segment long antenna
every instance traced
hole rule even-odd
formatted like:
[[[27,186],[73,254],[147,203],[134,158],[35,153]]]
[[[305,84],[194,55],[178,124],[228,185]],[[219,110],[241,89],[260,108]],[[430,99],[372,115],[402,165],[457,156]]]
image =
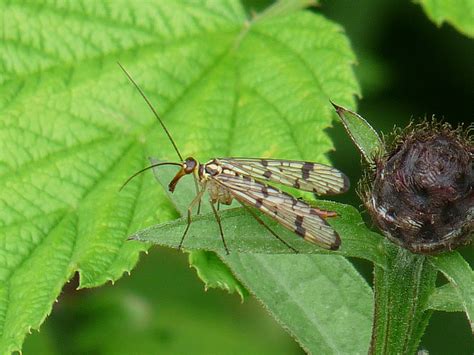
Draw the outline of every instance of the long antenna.
[[[167,135],[173,146],[180,160],[181,161],[185,161],[184,160],[168,130],[159,116],[157,112],[142,90],[127,71],[126,70],[119,62],[117,62],[120,67],[125,74],[131,82],[136,88],[147,104],[161,125]]]
[[[165,165],[169,165],[182,166],[182,164],[170,162],[162,162],[164,163],[159,163],[153,164],[147,167],[142,169],[139,171],[135,173],[126,180],[121,187],[120,186],[119,192],[134,178],[140,174],[146,171],[155,167]]]

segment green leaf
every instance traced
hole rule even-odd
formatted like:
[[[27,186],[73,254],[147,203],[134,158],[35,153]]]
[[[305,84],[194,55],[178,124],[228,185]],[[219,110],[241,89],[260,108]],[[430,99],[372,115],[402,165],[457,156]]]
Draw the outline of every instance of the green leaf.
[[[324,129],[332,123],[328,98],[353,106],[353,95],[359,92],[351,66],[355,59],[341,28],[319,15],[306,11],[249,19],[238,1],[198,2],[157,0],[148,2],[111,2],[107,1],[54,3],[46,2],[22,3],[0,2],[2,15],[0,63],[0,115],[2,123],[0,127],[0,201],[2,212],[0,219],[0,353],[19,350],[28,329],[40,327],[65,282],[78,271],[81,287],[91,287],[115,280],[134,267],[140,252],[148,248],[144,243],[126,242],[127,236],[146,226],[175,218],[177,213],[151,178],[142,176],[134,180],[119,194],[118,189],[128,176],[144,166],[148,155],[158,155],[162,159],[175,158],[173,150],[156,121],[116,64],[119,60],[130,72],[156,106],[181,150],[201,160],[220,155],[264,156],[327,161],[325,154],[333,146]]]
[[[369,163],[374,163],[374,158],[379,152],[383,152],[384,147],[378,134],[366,120],[356,113],[333,103],[333,105],[346,131],[364,158]]]
[[[423,8],[427,15],[436,25],[441,26],[444,22],[448,22],[460,32],[470,37],[474,37],[474,3],[470,0],[459,0],[455,1],[437,0],[416,0]]]
[[[194,251],[189,254],[189,262],[190,266],[195,268],[200,279],[204,282],[206,291],[209,288],[221,288],[231,293],[236,292],[240,295],[242,302],[249,293],[233,275],[229,269],[218,257],[215,253],[207,251],[199,250],[198,251]]]
[[[321,208],[337,212],[340,216],[327,220],[339,234],[342,240],[340,249],[336,252],[323,249],[305,241],[293,233],[282,227],[276,222],[261,215],[267,225],[274,230],[278,235],[302,254],[338,254],[346,256],[363,258],[385,267],[385,260],[382,236],[369,230],[364,226],[359,213],[352,206],[326,201],[318,201],[316,205]],[[237,253],[294,254],[292,250],[275,238],[264,228],[244,209],[237,207],[220,212],[225,239],[230,251]],[[186,238],[183,247],[188,250],[211,250],[216,252],[225,253],[219,233],[218,225],[212,212],[193,217],[189,234]],[[146,228],[133,234],[130,238],[136,240],[176,248],[179,244],[184,230],[187,224],[187,217]]]
[[[447,279],[451,284],[458,297],[461,301],[463,309],[466,314],[471,326],[471,328],[474,332],[474,324],[473,320],[474,316],[474,272],[464,258],[456,252],[430,257],[431,263],[441,272],[442,272]]]
[[[367,353],[372,320],[373,296],[370,288],[348,261],[342,257],[329,255],[266,255],[234,253],[228,256],[221,256],[243,283],[260,301],[263,305],[296,339],[307,352],[327,354],[332,353]]]
[[[442,286],[435,289],[431,295],[428,302],[427,308],[429,309],[448,312],[462,312],[463,308],[462,299],[460,298],[458,293],[453,285],[448,283],[448,284]]]

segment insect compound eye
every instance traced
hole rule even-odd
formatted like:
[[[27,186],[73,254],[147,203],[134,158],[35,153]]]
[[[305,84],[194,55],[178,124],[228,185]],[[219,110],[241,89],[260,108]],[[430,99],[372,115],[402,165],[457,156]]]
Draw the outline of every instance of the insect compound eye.
[[[193,172],[196,167],[197,163],[195,159],[191,157],[190,157],[186,159],[184,163],[184,170],[186,174],[189,174]]]
[[[385,235],[397,244],[416,253],[429,254],[452,250],[470,242],[474,226],[474,184],[472,131],[452,128],[447,124],[442,124],[433,120],[409,127],[399,137],[395,137],[392,147],[387,147],[388,155],[377,158],[375,174],[370,179],[367,191],[362,191],[363,198],[373,220]]]

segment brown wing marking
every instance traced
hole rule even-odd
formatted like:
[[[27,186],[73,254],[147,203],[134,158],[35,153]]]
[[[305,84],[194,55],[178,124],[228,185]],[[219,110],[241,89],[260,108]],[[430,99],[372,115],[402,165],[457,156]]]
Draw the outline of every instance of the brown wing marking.
[[[310,191],[321,195],[336,194],[342,193],[348,190],[350,186],[350,182],[346,175],[334,168],[326,165],[311,162],[267,159],[220,158],[217,160],[225,167],[235,171],[240,174],[248,175],[256,179],[264,180],[268,180],[305,191]]]
[[[274,219],[288,229],[296,233],[308,241],[318,245],[322,248],[336,250],[340,244],[340,239],[336,232],[328,225],[324,218],[328,217],[335,216],[335,212],[321,210],[311,206],[305,202],[297,199],[290,195],[276,188],[264,184],[252,178],[244,180],[240,175],[219,174],[212,178],[218,182],[229,190],[234,197],[241,202],[254,207],[260,210],[268,216]]]

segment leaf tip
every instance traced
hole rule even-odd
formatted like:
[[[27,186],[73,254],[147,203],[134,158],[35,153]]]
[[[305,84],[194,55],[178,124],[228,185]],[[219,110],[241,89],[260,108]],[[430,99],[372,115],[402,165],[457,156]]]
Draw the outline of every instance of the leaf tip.
[[[135,234],[131,234],[133,235],[128,236],[126,240],[127,241],[142,241],[139,236],[140,235]]]
[[[363,158],[369,163],[373,163],[375,154],[379,151],[383,151],[384,148],[379,135],[371,125],[361,116],[355,112],[338,105],[330,100],[330,102],[336,110],[337,115],[338,115],[345,130],[360,152]]]
[[[329,101],[334,108],[338,114],[339,116],[340,112],[341,112],[345,109],[344,108],[336,104],[330,99],[329,100]]]

